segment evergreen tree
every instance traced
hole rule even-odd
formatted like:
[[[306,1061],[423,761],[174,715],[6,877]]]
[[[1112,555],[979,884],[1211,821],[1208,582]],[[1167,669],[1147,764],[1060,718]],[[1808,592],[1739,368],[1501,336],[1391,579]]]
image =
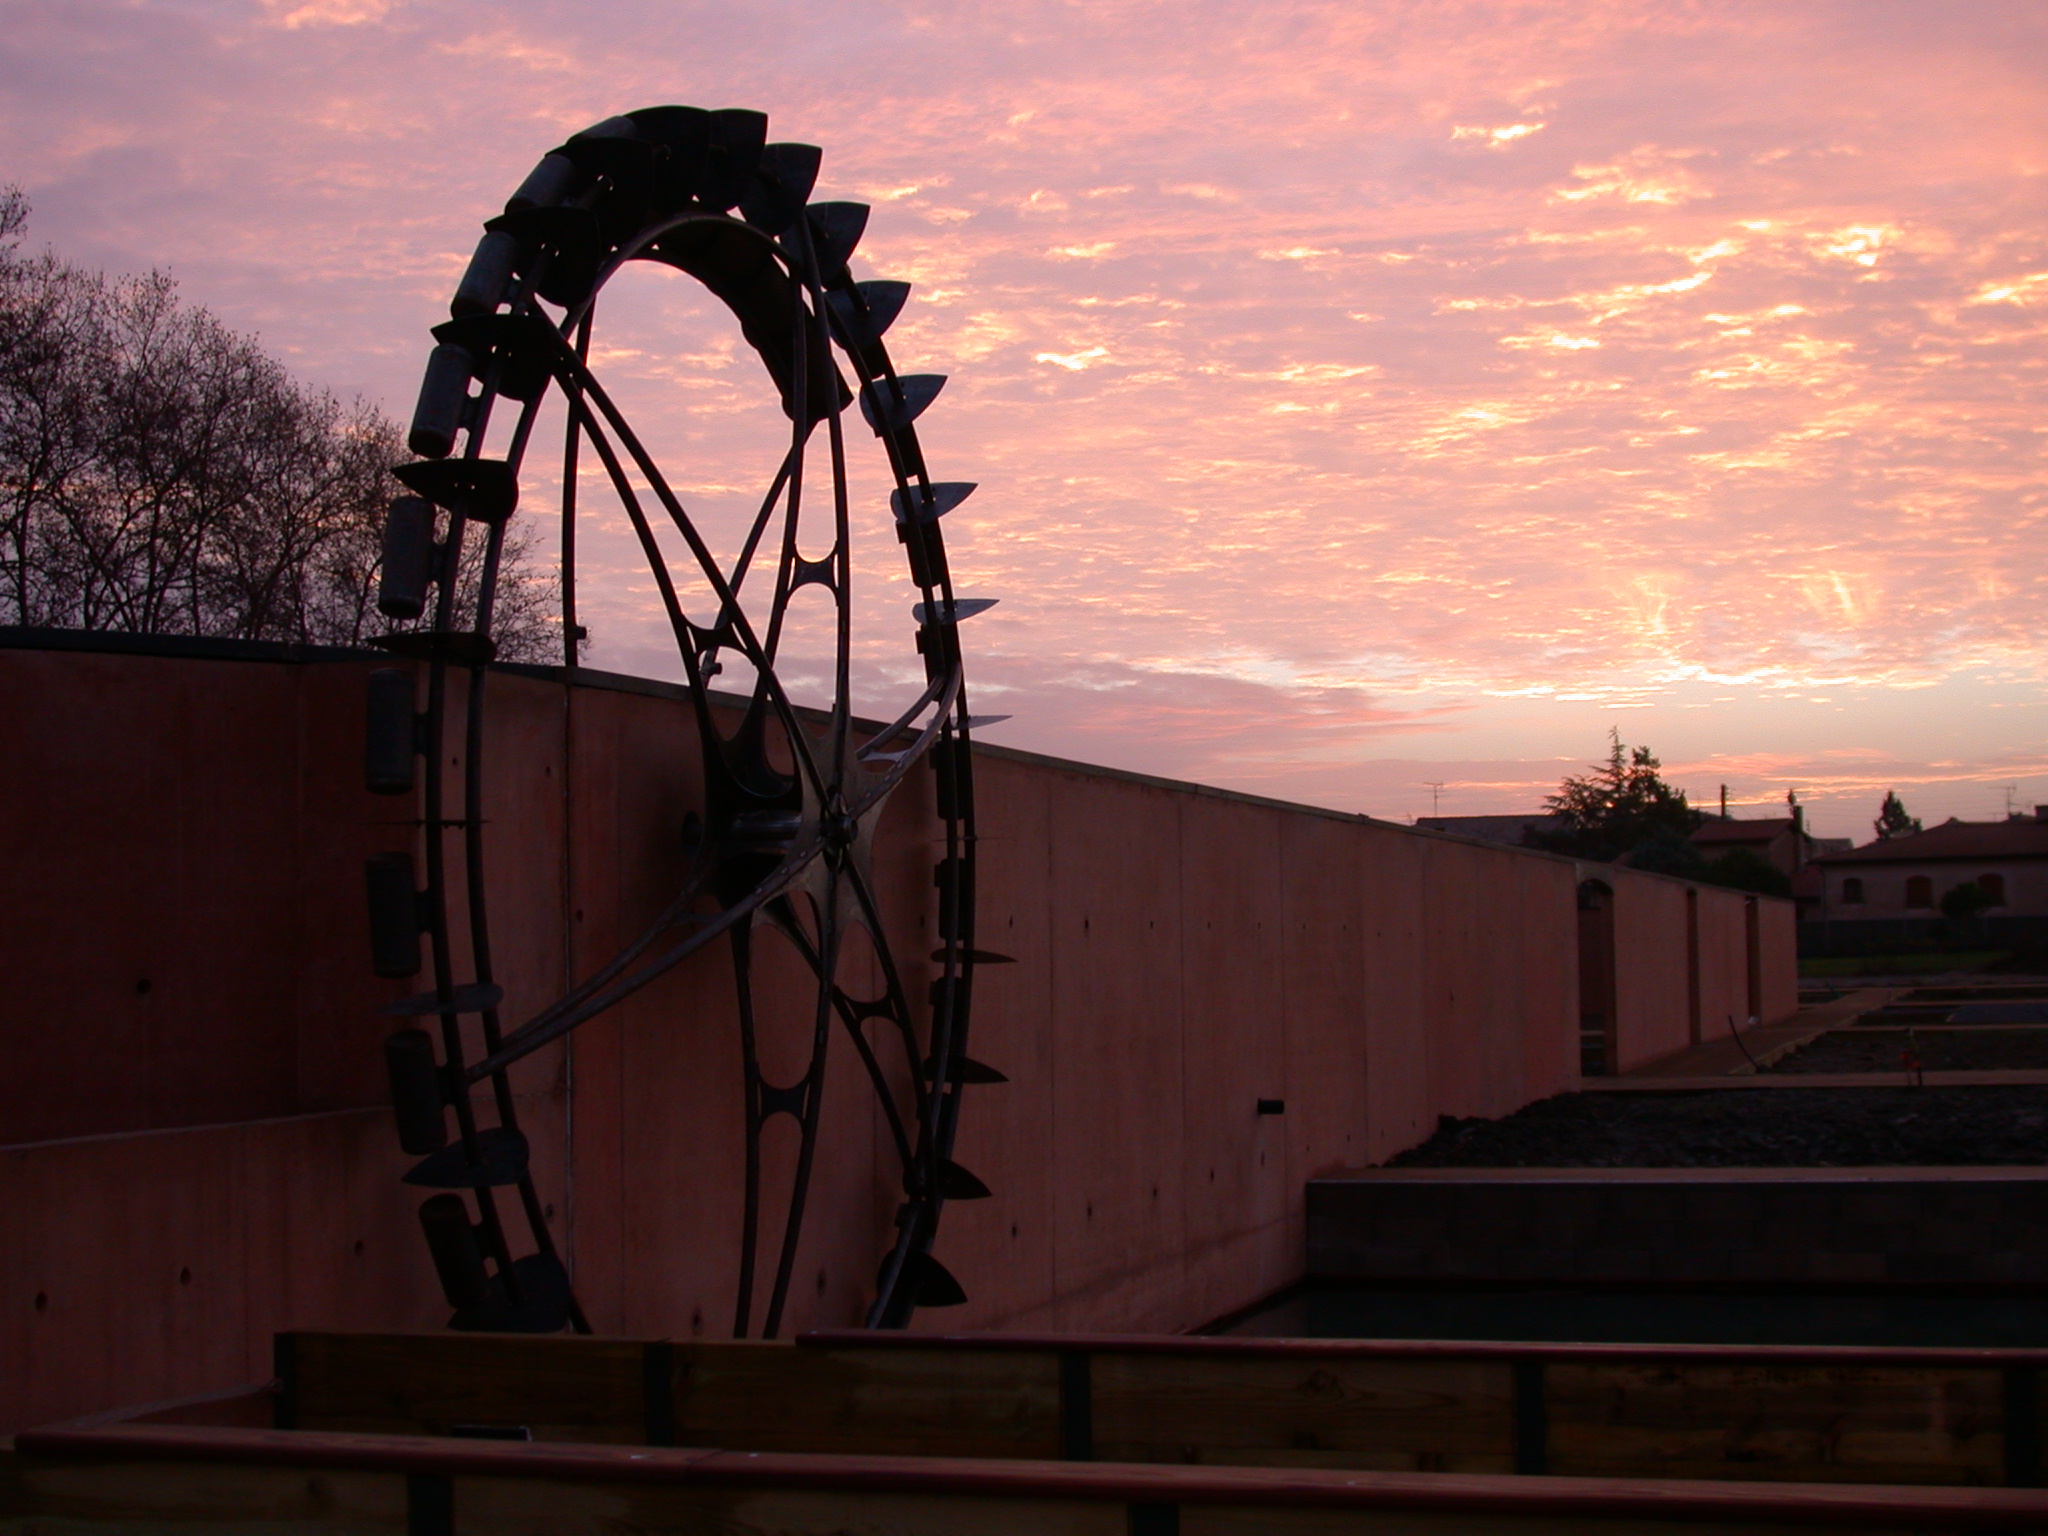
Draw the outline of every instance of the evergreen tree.
[[[1910,816],[1895,791],[1888,791],[1873,826],[1878,839],[1883,840],[1916,834],[1923,830],[1919,819]]]
[[[1609,760],[1582,777],[1565,777],[1557,793],[1546,798],[1545,808],[1563,824],[1556,832],[1532,832],[1526,840],[1532,846],[1577,857],[1611,861],[1652,842],[1664,847],[1684,841],[1706,818],[1688,805],[1685,793],[1667,784],[1661,777],[1661,764],[1647,746],[1630,747],[1621,742],[1618,729],[1611,731]]]

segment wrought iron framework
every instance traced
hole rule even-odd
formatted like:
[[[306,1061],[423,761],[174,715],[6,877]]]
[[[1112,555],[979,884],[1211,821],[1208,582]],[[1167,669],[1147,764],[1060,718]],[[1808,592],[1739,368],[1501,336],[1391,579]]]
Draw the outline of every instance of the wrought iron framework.
[[[901,1166],[903,1197],[866,1321],[902,1327],[916,1307],[960,1303],[962,1289],[931,1252],[945,1202],[989,1194],[952,1156],[964,1086],[1004,1080],[966,1055],[974,968],[1003,958],[974,948],[975,809],[958,623],[990,603],[954,598],[939,521],[975,488],[931,479],[914,426],[944,378],[898,373],[882,339],[908,298],[908,283],[853,280],[847,264],[869,214],[862,204],[808,202],[821,158],[813,146],[767,143],[764,115],[669,106],[627,113],[576,135],[544,157],[486,231],[435,338],[408,442],[420,459],[394,471],[410,492],[393,500],[379,598],[385,614],[420,626],[378,642],[418,665],[372,674],[366,771],[373,791],[419,796],[421,870],[408,852],[373,858],[367,880],[377,974],[417,975],[424,936],[433,986],[388,1010],[418,1020],[386,1040],[401,1145],[422,1159],[405,1178],[431,1189],[421,1220],[457,1328],[550,1332],[589,1329],[545,1220],[507,1070],[721,938],[734,966],[745,1107],[746,1167],[735,1334],[773,1336],[782,1324],[817,1150],[826,1061],[835,1020],[865,1067]],[[565,665],[576,667],[575,548],[579,455],[587,443],[640,541],[679,650],[703,760],[704,804],[685,832],[687,869],[671,904],[621,952],[510,1030],[493,970],[486,842],[484,711],[501,552],[541,404],[553,387],[566,401],[561,524]],[[733,563],[724,565],[589,362],[597,296],[631,261],[657,261],[693,276],[732,311],[767,371],[791,426],[787,449]],[[851,543],[858,522],[849,495],[843,411],[856,400],[888,460],[895,531],[922,599],[913,610],[924,689],[880,731],[860,728],[850,711]],[[869,857],[882,804],[920,761],[934,770],[944,849],[934,871],[937,939],[928,998],[916,1004],[886,938]],[[813,986],[806,1072],[791,1085],[764,1076],[755,979],[766,935],[791,944]],[[832,700],[824,711],[799,711],[775,670],[793,595],[810,585],[829,595],[834,631]],[[776,1114],[795,1119],[799,1144],[762,1300],[763,1130]],[[855,997],[843,980],[846,936],[857,927],[870,935],[880,994]],[[753,683],[731,707],[708,692],[724,655],[752,670]],[[690,557],[672,570],[655,536],[665,516]],[[458,582],[467,539],[482,540],[473,597]],[[823,458],[829,494],[805,498],[806,474]],[[459,737],[459,797],[444,768]],[[458,721],[449,683],[467,673]],[[493,415],[513,418],[492,452]]]

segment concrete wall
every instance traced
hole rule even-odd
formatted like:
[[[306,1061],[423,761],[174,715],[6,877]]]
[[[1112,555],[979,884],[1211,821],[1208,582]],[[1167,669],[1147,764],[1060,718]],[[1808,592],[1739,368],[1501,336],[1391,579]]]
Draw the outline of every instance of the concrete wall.
[[[1614,889],[1619,1050],[1616,1069],[1623,1073],[1730,1033],[1731,1027],[1746,1027],[1749,1013],[1747,903],[1758,900],[1763,1022],[1774,1022],[1796,1010],[1797,975],[1796,934],[1791,902],[1604,866],[1580,865],[1581,877],[1599,879]],[[1698,1041],[1693,1038],[1685,944],[1688,891],[1696,904],[1698,955]]]
[[[2048,1260],[2048,1169],[1988,1168],[1548,1168],[1371,1170],[1312,1183],[1307,1193],[1310,1273],[1322,1278],[1385,1282],[1517,1280],[1533,1284],[1776,1284],[2037,1285]]]
[[[370,977],[360,863],[415,838],[409,804],[365,795],[358,776],[364,658],[202,642],[123,642],[41,636],[0,648],[0,708],[14,727],[4,782],[5,998],[0,1048],[0,1427],[263,1378],[274,1328],[434,1328],[444,1318],[381,1097],[379,1005],[412,987]],[[1249,1302],[1301,1273],[1305,1181],[1379,1160],[1431,1134],[1439,1115],[1498,1115],[1576,1082],[1575,867],[1571,861],[996,749],[979,752],[982,943],[1021,960],[979,974],[973,1051],[1013,1080],[972,1094],[957,1153],[997,1197],[950,1206],[939,1250],[972,1299],[925,1326],[1181,1330]],[[599,1331],[720,1336],[731,1329],[741,1143],[729,965],[722,951],[699,956],[516,1074],[545,1200]],[[492,877],[496,961],[516,1020],[601,962],[671,895],[696,782],[695,741],[671,690],[621,680],[569,690],[544,675],[500,672],[490,682]],[[894,1206],[884,1144],[850,1051],[837,1050],[791,1326],[855,1322]],[[1685,1041],[1683,887],[1614,870],[1626,1066]],[[935,824],[921,772],[890,802],[876,865],[913,997],[923,995]],[[1740,996],[1742,947],[1703,890],[1703,976]],[[1771,1010],[1791,1011],[1791,905],[1766,901]],[[1285,1115],[1256,1115],[1259,1097],[1283,1098]]]
[[[1915,951],[1998,950],[2037,951],[2048,947],[2048,917],[1989,915],[1963,922],[1940,918],[1904,919],[1805,919],[1798,924],[1798,942],[1801,955],[1856,957]]]

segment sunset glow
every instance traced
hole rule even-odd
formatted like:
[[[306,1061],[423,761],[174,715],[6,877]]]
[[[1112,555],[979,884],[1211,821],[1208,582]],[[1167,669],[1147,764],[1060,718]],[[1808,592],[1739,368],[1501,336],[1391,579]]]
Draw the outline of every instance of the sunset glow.
[[[1562,774],[1603,753],[1608,727],[1657,749],[1675,783],[1759,815],[1796,787],[1822,833],[1862,838],[1887,788],[1929,822],[2048,801],[2044,444],[2048,446],[2048,12],[2024,0],[1741,3],[964,4],[568,5],[536,0],[5,0],[5,180],[31,195],[31,238],[108,269],[172,268],[187,295],[261,338],[305,377],[408,414],[427,340],[485,219],[552,142],[617,110],[669,101],[766,110],[772,136],[825,147],[819,195],[875,205],[855,269],[916,285],[890,346],[907,368],[951,375],[920,429],[942,475],[981,483],[947,527],[961,592],[1003,599],[968,628],[977,707],[1014,716],[991,741],[1387,816],[1466,813],[1531,809]],[[755,483],[718,465],[763,424],[723,402],[759,378],[728,320],[689,285],[650,278],[621,303],[598,361],[675,451],[683,486],[714,505]],[[664,629],[625,535],[594,534],[585,589],[597,667],[672,675]],[[874,539],[872,683],[905,664],[908,598]]]

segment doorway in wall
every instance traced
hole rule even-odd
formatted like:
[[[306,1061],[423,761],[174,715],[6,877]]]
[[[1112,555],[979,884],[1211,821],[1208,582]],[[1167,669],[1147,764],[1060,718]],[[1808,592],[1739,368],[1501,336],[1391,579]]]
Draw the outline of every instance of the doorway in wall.
[[[1583,1076],[1611,1075],[1615,1070],[1618,1056],[1613,907],[1613,891],[1599,880],[1586,880],[1578,888],[1578,936],[1580,996],[1580,1068]]]
[[[1745,898],[1745,957],[1747,1025],[1761,1022],[1762,1002],[1762,985],[1760,939],[1760,909],[1758,896],[1751,895]]]
[[[1701,1042],[1702,1032],[1701,958],[1700,953],[1699,892],[1689,887],[1685,893],[1686,907],[1687,1015],[1689,1045],[1697,1047]]]

